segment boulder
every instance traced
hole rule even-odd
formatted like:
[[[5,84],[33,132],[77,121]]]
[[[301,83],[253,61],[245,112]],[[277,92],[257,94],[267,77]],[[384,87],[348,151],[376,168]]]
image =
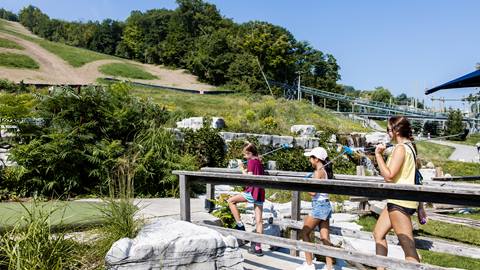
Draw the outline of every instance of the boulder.
[[[243,258],[238,246],[236,238],[229,236],[225,237],[216,231],[211,229],[187,222],[169,219],[159,219],[143,227],[135,239],[124,238],[114,243],[105,257],[106,269],[124,270],[157,269],[187,269],[191,270],[216,269],[243,269]]]
[[[365,138],[367,146],[369,144],[375,145],[381,143],[386,143],[390,142],[390,139],[387,133],[383,132],[371,132],[373,133],[369,133],[365,134]]]
[[[279,147],[282,145],[289,144],[287,145],[292,145],[293,143],[294,138],[291,136],[272,136],[271,145],[274,147]]]
[[[314,136],[316,132],[316,129],[314,125],[294,125],[292,126],[291,127],[291,132],[297,135],[304,136]]]

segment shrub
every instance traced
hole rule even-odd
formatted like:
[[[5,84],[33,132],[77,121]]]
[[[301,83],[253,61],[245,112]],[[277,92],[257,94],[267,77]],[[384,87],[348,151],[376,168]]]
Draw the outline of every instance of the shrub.
[[[196,157],[200,167],[210,166],[208,167],[218,167],[224,164],[225,155],[226,153],[225,144],[217,129],[212,128],[208,126],[209,121],[207,119],[203,127],[197,130],[187,129],[183,129],[184,135],[184,141],[183,148],[185,153]]]
[[[232,214],[227,201],[228,197],[229,196],[225,194],[221,194],[219,198],[216,200],[212,200],[212,201],[215,205],[218,208],[212,212],[212,216],[213,215],[221,220],[223,227],[228,228],[235,228],[236,222],[236,221]],[[239,212],[244,214],[245,210],[243,207],[239,207]]]
[[[269,130],[275,130],[278,126],[278,124],[272,116],[269,116],[261,120],[261,126],[266,129]]]

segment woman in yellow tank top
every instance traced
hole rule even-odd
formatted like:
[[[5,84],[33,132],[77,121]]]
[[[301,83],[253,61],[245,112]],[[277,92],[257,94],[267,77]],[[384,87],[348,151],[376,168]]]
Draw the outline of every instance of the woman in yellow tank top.
[[[386,164],[383,158],[383,153],[387,146],[381,144],[376,147],[375,154],[380,173],[384,178],[387,183],[404,184],[415,184],[415,175],[416,163],[413,152],[417,150],[412,143],[413,139],[411,126],[407,118],[403,117],[393,117],[388,120],[388,126],[387,131],[389,136],[396,145],[392,153],[388,158]],[[420,260],[416,250],[413,235],[413,228],[411,220],[411,216],[418,210],[421,216],[426,216],[422,203],[411,201],[396,200],[390,199],[378,218],[373,234],[376,244],[376,254],[384,256],[388,255],[388,247],[385,237],[393,227],[405,255],[406,261],[419,262]],[[380,267],[376,269],[385,269]]]

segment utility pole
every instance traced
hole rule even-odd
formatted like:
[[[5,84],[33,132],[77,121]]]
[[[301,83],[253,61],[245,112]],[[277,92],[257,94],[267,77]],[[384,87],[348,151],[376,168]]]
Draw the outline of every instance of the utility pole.
[[[302,73],[298,72],[298,89],[297,87],[298,100],[301,100],[302,96],[301,95],[301,78],[300,74]]]

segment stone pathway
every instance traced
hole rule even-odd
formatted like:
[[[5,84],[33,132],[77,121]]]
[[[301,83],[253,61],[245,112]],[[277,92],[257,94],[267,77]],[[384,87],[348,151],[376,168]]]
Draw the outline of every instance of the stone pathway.
[[[448,141],[440,140],[431,140],[427,141],[430,142],[442,145],[450,146],[455,148],[455,150],[448,159],[450,160],[468,162],[474,162],[478,163],[480,162],[479,157],[479,155],[475,146],[471,146],[467,145],[453,143]]]

